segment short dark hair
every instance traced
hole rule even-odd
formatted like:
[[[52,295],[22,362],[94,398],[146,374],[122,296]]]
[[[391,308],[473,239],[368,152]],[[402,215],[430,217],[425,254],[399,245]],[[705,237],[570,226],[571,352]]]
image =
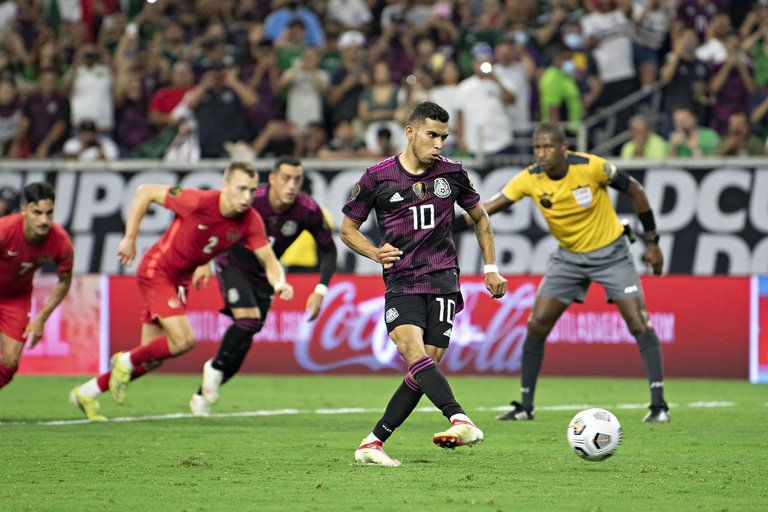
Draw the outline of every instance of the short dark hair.
[[[423,124],[428,119],[432,119],[440,122],[447,123],[449,120],[449,115],[447,111],[435,103],[431,102],[422,102],[415,106],[406,120],[406,125]]]
[[[233,172],[237,170],[241,171],[247,174],[250,178],[258,177],[258,173],[254,165],[248,162],[242,161],[234,161],[224,170],[224,179],[227,180],[231,174]]]
[[[290,155],[282,155],[275,160],[273,168],[271,172],[275,173],[279,171],[279,170],[282,165],[286,165],[298,167],[301,166],[301,161],[297,157]]]
[[[565,143],[566,139],[565,132],[559,124],[551,122],[543,122],[534,130],[534,137],[541,134],[550,134],[555,142],[560,143]]]
[[[689,104],[685,103],[681,103],[676,105],[673,107],[673,113],[675,112],[684,110],[694,115],[694,111],[693,107]]]
[[[53,186],[46,182],[35,182],[29,184],[23,188],[21,198],[21,204],[36,203],[42,200],[50,200],[55,203],[55,190]]]

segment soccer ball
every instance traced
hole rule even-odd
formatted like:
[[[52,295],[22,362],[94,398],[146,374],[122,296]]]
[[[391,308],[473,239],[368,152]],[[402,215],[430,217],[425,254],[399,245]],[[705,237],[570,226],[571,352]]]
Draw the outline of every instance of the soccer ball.
[[[612,456],[616,451],[622,439],[622,430],[618,419],[609,411],[598,408],[590,408],[577,413],[570,422],[567,429],[567,438],[570,445],[577,455],[589,461],[600,461]]]

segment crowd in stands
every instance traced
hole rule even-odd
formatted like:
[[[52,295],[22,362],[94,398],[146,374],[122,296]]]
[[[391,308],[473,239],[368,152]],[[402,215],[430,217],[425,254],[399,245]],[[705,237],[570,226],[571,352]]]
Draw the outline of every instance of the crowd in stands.
[[[4,158],[68,158],[86,160],[157,158],[172,162],[194,162],[202,158],[274,156],[284,154],[318,158],[383,157],[403,147],[402,124],[413,104],[431,99],[450,111],[452,133],[446,153],[456,156],[483,156],[530,153],[530,130],[540,120],[561,121],[574,130],[581,121],[644,88],[661,87],[659,112],[625,109],[617,116],[614,133],[627,129],[631,138],[615,152],[626,158],[649,158],[765,155],[768,132],[768,0],[154,0],[0,0],[0,154]]]

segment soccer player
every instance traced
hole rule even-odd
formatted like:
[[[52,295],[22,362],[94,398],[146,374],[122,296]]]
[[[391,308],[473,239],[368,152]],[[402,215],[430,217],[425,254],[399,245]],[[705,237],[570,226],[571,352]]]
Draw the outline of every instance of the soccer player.
[[[215,357],[204,364],[202,385],[189,401],[192,413],[199,416],[209,415],[212,404],[218,402],[220,386],[234,376],[240,368],[251,346],[254,335],[260,331],[270,308],[274,291],[266,278],[263,266],[255,256],[240,243],[215,258],[217,274],[226,312],[234,321],[226,332]],[[265,222],[266,231],[278,259],[305,229],[317,242],[320,281],[305,303],[309,320],[314,320],[318,315],[331,278],[336,269],[336,247],[320,206],[309,196],[300,192],[304,177],[300,161],[293,157],[285,156],[277,159],[269,177],[269,184],[257,188],[252,206]],[[206,264],[195,277],[207,280],[211,268]]]
[[[0,218],[0,389],[12,380],[18,367],[25,341],[31,336],[30,347],[34,346],[43,336],[45,322],[67,294],[70,287],[74,252],[72,242],[64,229],[53,221],[55,197],[55,192],[51,184],[38,182],[27,185],[22,192],[20,213],[11,214]],[[34,318],[29,320],[35,270],[47,262],[55,263],[58,279],[48,299]]]
[[[165,358],[177,357],[193,348],[195,341],[193,331],[186,314],[186,291],[195,269],[242,240],[246,249],[252,251],[265,269],[266,278],[281,299],[290,300],[294,294],[266,237],[263,221],[251,207],[258,179],[255,169],[249,163],[233,162],[225,171],[220,190],[198,190],[160,185],[140,185],[133,199],[126,223],[125,235],[118,247],[118,257],[123,265],[128,266],[133,262],[136,252],[135,243],[140,224],[151,203],[156,203],[175,212],[176,216],[169,228],[142,258],[137,273],[137,281],[145,302],[142,320],[141,345],[129,351],[114,354],[111,359],[111,371],[90,380],[72,391],[69,399],[84,411],[89,420],[104,421],[104,417],[99,415],[96,397],[107,389],[118,404],[124,403],[128,383],[160,365]]]
[[[644,190],[639,182],[599,156],[568,151],[563,131],[555,124],[543,122],[535,132],[533,142],[536,163],[516,175],[485,206],[490,215],[503,210],[525,196],[533,197],[560,246],[552,256],[538,291],[527,324],[527,334],[523,348],[521,378],[522,403],[512,402],[513,409],[497,418],[503,420],[532,420],[534,416],[534,391],[544,354],[545,340],[558,319],[573,301],[582,302],[591,282],[595,281],[604,287],[608,300],[616,304],[629,330],[636,339],[650,386],[651,404],[643,422],[669,422],[669,414],[663,391],[662,355],[658,338],[652,327],[644,302],[642,288],[624,236],[624,228],[613,207],[607,191],[608,185],[630,197],[643,228],[646,247],[643,259],[657,277],[662,273],[663,259],[653,213]]]
[[[343,209],[344,217],[341,228],[341,240],[356,252],[382,264],[385,284],[385,322],[390,336],[408,366],[408,373],[392,397],[382,417],[354,453],[358,463],[399,466],[400,462],[388,456],[381,446],[410,414],[424,393],[451,423],[448,429],[433,436],[433,443],[444,448],[473,445],[483,440],[483,432],[473,424],[455,398],[447,381],[437,366],[450,340],[454,316],[463,306],[459,285],[456,251],[451,229],[455,203],[466,210],[474,223],[485,266],[485,285],[495,299],[506,293],[506,280],[499,275],[495,263],[494,241],[489,219],[471,182],[461,164],[440,156],[448,134],[449,115],[442,107],[430,102],[417,104],[407,119],[405,132],[408,142],[406,150],[367,169],[353,189]],[[360,226],[368,217],[371,210],[375,210],[382,246],[375,247],[360,233]]]

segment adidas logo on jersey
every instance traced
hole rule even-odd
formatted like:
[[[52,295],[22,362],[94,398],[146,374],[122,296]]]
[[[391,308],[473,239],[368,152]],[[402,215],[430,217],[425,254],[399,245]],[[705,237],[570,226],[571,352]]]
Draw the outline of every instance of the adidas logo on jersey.
[[[443,334],[445,336],[450,338],[452,334],[452,328],[448,328]]]
[[[398,193],[400,192],[396,192],[396,193],[392,195],[389,201],[389,202],[393,203],[396,202],[400,202],[404,200],[404,198]]]

